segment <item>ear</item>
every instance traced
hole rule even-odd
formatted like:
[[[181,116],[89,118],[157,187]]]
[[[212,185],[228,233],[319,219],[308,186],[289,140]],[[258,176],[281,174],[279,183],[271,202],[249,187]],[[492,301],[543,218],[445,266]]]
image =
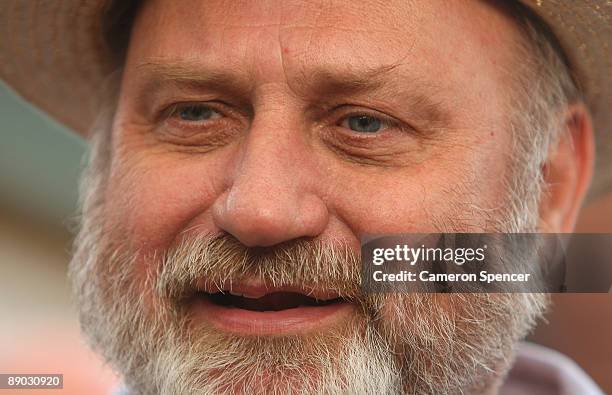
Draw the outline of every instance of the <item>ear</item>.
[[[540,216],[539,227],[540,232],[563,233],[570,232],[574,229],[576,220],[592,178],[594,159],[594,134],[590,115],[584,104],[572,104],[566,111],[563,124],[564,129],[557,145],[550,148],[546,162],[542,169],[545,184],[540,206]]]

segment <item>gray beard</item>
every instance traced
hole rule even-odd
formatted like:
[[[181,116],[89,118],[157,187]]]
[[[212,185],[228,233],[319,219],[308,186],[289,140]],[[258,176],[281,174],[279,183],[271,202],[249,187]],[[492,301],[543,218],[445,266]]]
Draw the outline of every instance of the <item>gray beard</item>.
[[[356,265],[355,257],[350,259],[346,249],[310,243],[311,260],[305,256],[306,247],[302,245],[281,253],[283,261],[271,255],[265,263],[239,265],[235,262],[250,262],[239,255],[246,253],[243,247],[215,238],[198,237],[186,239],[155,261],[116,247],[80,249],[71,265],[71,273],[79,306],[82,326],[93,347],[122,373],[127,387],[140,394],[287,393],[329,394],[462,393],[476,393],[495,386],[510,365],[514,346],[530,327],[545,305],[543,294],[445,294],[361,295],[358,291],[358,277],[352,277],[347,267]],[[339,290],[360,307],[360,313],[350,322],[332,333],[313,336],[247,337],[219,332],[207,327],[193,327],[185,310],[180,303],[181,296],[194,278],[208,278],[217,283],[246,275],[257,276],[271,284],[300,283],[305,280]],[[145,279],[139,279],[133,270],[141,261],[155,265],[159,271]],[[300,259],[303,267],[313,270],[296,272],[294,259]],[[264,272],[253,268],[270,268]]]

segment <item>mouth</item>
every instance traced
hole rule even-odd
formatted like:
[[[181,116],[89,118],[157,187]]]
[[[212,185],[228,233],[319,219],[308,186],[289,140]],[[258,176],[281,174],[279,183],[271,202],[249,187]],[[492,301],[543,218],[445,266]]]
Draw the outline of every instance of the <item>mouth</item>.
[[[251,297],[229,293],[218,292],[213,294],[203,293],[199,297],[209,298],[211,302],[223,307],[242,309],[250,311],[263,312],[280,311],[304,307],[321,307],[343,302],[342,298],[337,298],[326,300],[320,300],[300,293],[290,292],[275,292],[264,295],[260,297]]]
[[[212,288],[204,286],[199,288],[191,300],[191,308],[197,325],[201,320],[220,330],[247,335],[276,335],[294,333],[304,333],[330,326],[343,320],[354,310],[354,305],[331,290],[309,289],[298,287],[267,287],[261,284],[251,282],[234,284],[230,287]]]

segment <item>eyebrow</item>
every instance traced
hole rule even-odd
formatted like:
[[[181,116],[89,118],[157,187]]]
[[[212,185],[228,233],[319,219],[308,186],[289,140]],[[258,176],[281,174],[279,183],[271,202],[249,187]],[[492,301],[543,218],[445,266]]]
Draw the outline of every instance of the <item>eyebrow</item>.
[[[292,91],[297,92],[304,97],[314,99],[318,97],[333,98],[337,97],[372,94],[384,97],[393,97],[402,101],[403,105],[413,107],[416,112],[423,115],[423,120],[437,124],[447,124],[451,118],[451,114],[446,104],[438,98],[441,87],[431,82],[425,83],[414,77],[410,79],[409,89],[399,89],[397,82],[398,76],[396,71],[400,64],[391,64],[357,70],[346,67],[341,69],[318,65],[303,75],[307,77],[297,84],[293,84]],[[217,68],[193,61],[172,61],[161,59],[155,59],[136,65],[146,74],[144,94],[153,94],[164,85],[171,84],[195,90],[215,90],[229,95],[246,103],[254,86],[247,76],[233,71],[231,67]]]
[[[144,71],[153,84],[160,84],[164,82],[177,82],[196,86],[221,88],[232,91],[246,93],[245,86],[250,85],[247,81],[227,68],[221,70],[206,66],[190,61],[174,61],[152,60],[136,65],[137,69]],[[377,90],[383,87],[384,78],[398,65],[385,65],[378,67],[360,71],[344,70],[330,70],[324,67],[318,67],[307,74],[308,78],[303,79],[308,83],[299,85],[308,85],[309,90],[322,94],[341,93],[345,94],[358,93]]]
[[[399,76],[396,70],[401,64],[391,64],[369,69],[356,71],[350,70],[333,70],[322,68],[314,70],[311,74],[310,85],[309,89],[319,95],[326,95],[330,97],[348,95],[373,94],[386,98],[390,97],[400,100],[404,105],[413,107],[418,113],[423,114],[423,119],[438,124],[450,123],[451,113],[447,105],[439,93],[444,89],[433,81],[424,82],[416,77]],[[408,88],[399,88],[398,83],[398,78],[409,79]]]
[[[198,63],[190,61],[175,61],[151,60],[137,65],[136,68],[145,73],[145,85],[144,90],[148,93],[153,93],[164,85],[169,84],[174,84],[196,90],[211,89],[225,92],[237,97],[247,97],[251,89],[251,84],[243,77],[237,74],[233,74],[227,69],[217,69],[210,67],[206,67]]]
[[[317,68],[310,73],[310,83],[318,89],[314,89],[319,93],[325,93],[332,94],[338,92],[346,94],[353,94],[379,90],[384,87],[386,78],[400,65],[394,64],[392,65],[385,65],[367,69],[356,71],[350,69],[338,70],[333,70],[321,67]]]

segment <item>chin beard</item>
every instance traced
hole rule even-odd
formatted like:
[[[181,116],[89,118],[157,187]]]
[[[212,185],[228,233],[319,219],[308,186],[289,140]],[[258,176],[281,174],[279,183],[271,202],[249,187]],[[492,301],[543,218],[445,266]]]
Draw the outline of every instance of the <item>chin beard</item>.
[[[296,393],[313,394],[358,393],[362,394],[377,393],[400,393],[401,380],[390,354],[383,352],[384,346],[378,334],[368,329],[363,332],[349,329],[348,322],[346,327],[332,333],[305,336],[263,337],[250,337],[234,336],[203,328],[192,332],[188,341],[167,340],[166,346],[148,364],[147,370],[164,379],[153,383],[143,382],[141,373],[136,376],[136,381],[127,385],[148,393],[215,394],[221,393],[242,394],[260,393],[283,394]]]
[[[359,284],[357,277],[346,281],[347,265],[355,265],[354,258],[345,256],[347,250],[313,243],[282,253],[283,257],[294,255],[313,271],[296,273],[292,260],[275,260],[254,266],[273,268],[268,272],[252,272],[274,283],[282,279],[297,283],[309,278],[313,284],[326,278],[332,290],[344,281],[344,290],[360,308],[351,321],[324,333],[300,336],[240,336],[193,325],[187,311],[180,302],[181,289],[203,274],[238,278],[251,268],[232,264],[246,250],[236,242],[202,237],[184,240],[156,262],[127,250],[124,246],[112,246],[97,242],[79,249],[71,265],[71,273],[78,301],[82,326],[93,347],[122,374],[126,387],[138,394],[251,393],[255,390],[267,393],[444,393],[481,392],[496,385],[510,366],[514,344],[523,337],[544,308],[546,300],[542,294],[392,294],[362,295],[354,291]],[[145,260],[159,271],[141,280],[135,270]],[[327,263],[325,273],[320,273],[320,265],[308,264],[307,251]],[[218,257],[226,257],[227,262],[220,262]]]

